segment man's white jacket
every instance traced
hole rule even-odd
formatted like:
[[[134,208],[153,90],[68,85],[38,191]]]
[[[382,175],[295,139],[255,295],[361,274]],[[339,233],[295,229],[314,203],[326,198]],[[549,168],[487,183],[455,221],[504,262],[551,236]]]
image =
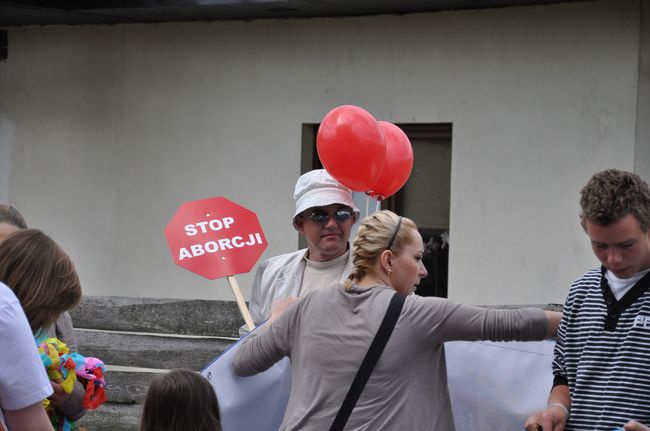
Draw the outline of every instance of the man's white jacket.
[[[253,281],[249,306],[251,316],[256,326],[267,320],[270,316],[273,303],[278,300],[290,296],[299,296],[306,262],[304,258],[309,249],[304,249],[272,257],[263,261],[259,264]],[[343,283],[347,278],[352,268],[352,251],[349,245],[350,252],[345,269],[339,281]],[[240,331],[240,335],[246,333],[244,325]]]

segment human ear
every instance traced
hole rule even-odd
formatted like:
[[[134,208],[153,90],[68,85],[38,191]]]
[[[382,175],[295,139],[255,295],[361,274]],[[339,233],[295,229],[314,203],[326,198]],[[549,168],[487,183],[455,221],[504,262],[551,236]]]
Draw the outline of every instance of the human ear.
[[[385,272],[389,273],[391,272],[392,262],[393,253],[389,250],[385,250],[381,253],[380,258],[380,263],[381,267]]]
[[[304,220],[299,216],[298,216],[294,218],[293,223],[294,228],[300,232],[301,233],[303,233],[304,229]]]

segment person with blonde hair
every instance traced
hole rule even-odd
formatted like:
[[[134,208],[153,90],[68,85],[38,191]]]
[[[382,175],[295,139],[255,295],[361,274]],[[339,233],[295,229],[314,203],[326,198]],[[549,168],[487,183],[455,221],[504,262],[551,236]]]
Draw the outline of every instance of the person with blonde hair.
[[[414,221],[387,211],[381,211],[370,216],[361,223],[354,245],[352,270],[346,282],[315,291],[292,304],[287,301],[276,304],[268,321],[243,341],[233,363],[236,374],[247,376],[262,372],[284,357],[290,357],[292,366],[292,387],[287,409],[280,430],[366,430],[440,430],[451,431],[455,429],[447,383],[444,342],[458,340],[539,340],[555,335],[561,314],[533,309],[490,309],[464,305],[447,299],[412,295],[427,272],[423,264],[424,246]]]
[[[33,229],[23,229],[10,234],[0,244],[0,282],[9,287],[20,303],[31,329],[34,338],[44,335],[62,313],[76,306],[80,300],[82,292],[78,276],[73,263],[64,251],[48,236],[39,230]],[[59,412],[74,421],[84,413],[80,402],[83,398],[84,390],[81,384],[76,384],[72,394],[65,393],[58,382],[50,382],[55,394],[49,396],[51,403]],[[17,386],[21,384],[19,380],[14,380]],[[35,352],[37,347],[33,343]]]

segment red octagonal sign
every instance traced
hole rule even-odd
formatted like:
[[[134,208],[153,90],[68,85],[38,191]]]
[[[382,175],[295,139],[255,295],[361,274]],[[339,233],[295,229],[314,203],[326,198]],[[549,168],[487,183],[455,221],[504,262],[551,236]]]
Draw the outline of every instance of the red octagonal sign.
[[[176,264],[186,269],[209,279],[214,279],[249,272],[253,267],[267,246],[267,242],[255,213],[223,197],[216,197],[184,203],[180,206],[166,227],[165,234]]]

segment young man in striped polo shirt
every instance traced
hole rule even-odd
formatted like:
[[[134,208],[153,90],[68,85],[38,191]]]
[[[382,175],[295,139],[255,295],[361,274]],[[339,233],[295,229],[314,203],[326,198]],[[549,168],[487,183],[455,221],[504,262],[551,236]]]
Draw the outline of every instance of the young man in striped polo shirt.
[[[650,425],[650,188],[637,174],[611,169],[594,175],[581,191],[581,223],[602,266],[588,272],[572,285],[564,307],[563,318],[559,329],[553,364],[554,381],[546,409],[530,416],[525,424],[526,430],[560,431],[564,430],[612,431],[616,429],[630,431],[650,431],[646,425]]]

